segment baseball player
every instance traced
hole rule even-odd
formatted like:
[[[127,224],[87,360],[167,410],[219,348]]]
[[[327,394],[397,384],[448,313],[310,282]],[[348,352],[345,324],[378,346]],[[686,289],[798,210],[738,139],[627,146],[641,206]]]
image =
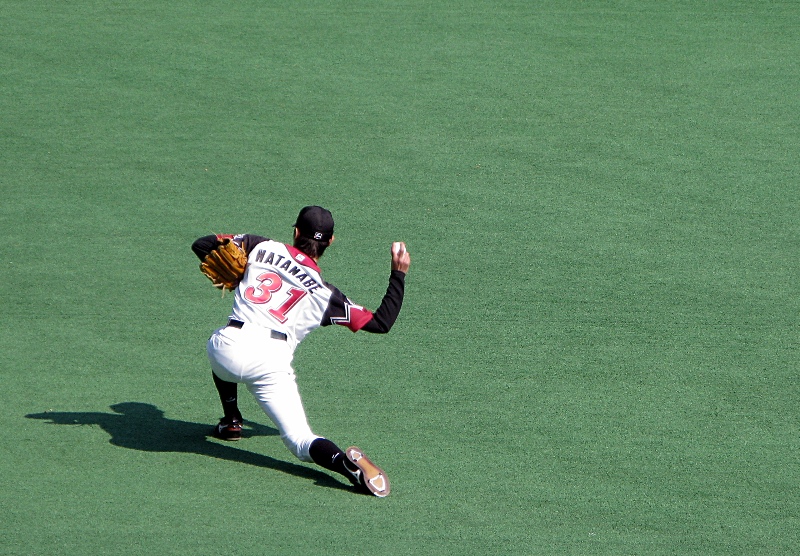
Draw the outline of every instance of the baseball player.
[[[224,415],[213,431],[214,437],[231,441],[241,439],[242,419],[237,402],[237,383],[243,383],[278,429],[285,445],[300,461],[310,461],[344,476],[361,492],[380,497],[389,495],[390,485],[386,474],[355,446],[343,451],[331,441],[312,433],[298,390],[292,363],[294,350],[308,333],[320,326],[341,325],[355,332],[388,333],[400,313],[404,294],[404,283],[411,259],[404,243],[392,243],[389,285],[380,305],[374,313],[354,303],[335,287],[322,279],[318,261],[334,238],[334,221],[330,211],[318,206],[308,206],[301,210],[295,223],[293,244],[289,245],[256,235],[212,235],[199,238],[192,244],[192,250],[203,262],[201,267],[210,265],[214,252],[224,245],[241,252],[243,269],[227,287],[234,292],[233,309],[227,324],[214,332],[207,343],[207,350]],[[217,287],[222,287],[223,278],[210,277]]]

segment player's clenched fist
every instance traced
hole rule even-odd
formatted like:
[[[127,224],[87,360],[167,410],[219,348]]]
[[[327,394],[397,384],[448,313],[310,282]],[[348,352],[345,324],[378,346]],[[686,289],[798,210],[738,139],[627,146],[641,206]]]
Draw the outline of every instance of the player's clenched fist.
[[[410,265],[410,256],[407,250],[404,242],[394,242],[391,249],[392,255],[392,270],[396,270],[407,273]]]

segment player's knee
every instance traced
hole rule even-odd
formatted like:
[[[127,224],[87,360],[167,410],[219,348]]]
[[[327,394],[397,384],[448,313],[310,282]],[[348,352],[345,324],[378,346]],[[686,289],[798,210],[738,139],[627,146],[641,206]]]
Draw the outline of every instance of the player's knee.
[[[313,461],[310,455],[310,447],[312,442],[318,438],[316,435],[288,435],[288,434],[281,437],[287,448],[300,460],[305,462],[309,462]]]

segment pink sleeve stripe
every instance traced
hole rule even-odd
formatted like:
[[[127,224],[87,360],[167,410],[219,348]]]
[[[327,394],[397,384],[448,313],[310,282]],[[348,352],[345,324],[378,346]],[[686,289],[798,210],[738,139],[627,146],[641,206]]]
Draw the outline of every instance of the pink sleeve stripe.
[[[365,326],[373,317],[373,313],[367,309],[352,307],[349,321],[340,323],[350,328],[349,329],[355,333]]]

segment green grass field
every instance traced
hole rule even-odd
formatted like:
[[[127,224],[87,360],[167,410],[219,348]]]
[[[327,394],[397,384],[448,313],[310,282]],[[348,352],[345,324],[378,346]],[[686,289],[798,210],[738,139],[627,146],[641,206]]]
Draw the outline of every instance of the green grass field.
[[[330,554],[383,555],[790,555],[800,553],[800,80],[797,2],[597,1],[258,1],[0,0],[0,222],[3,234],[0,310],[4,431],[0,439],[0,555],[297,555]],[[406,240],[413,259],[403,312],[391,335],[380,337],[327,328],[308,337],[294,359],[311,426],[341,445],[358,444],[389,473],[394,493],[384,500],[355,495],[335,475],[294,460],[249,395],[242,390],[248,437],[232,445],[205,436],[221,414],[204,350],[206,337],[226,319],[231,304],[200,274],[189,244],[206,233],[249,232],[288,241],[297,211],[306,204],[326,205],[337,217],[336,243],[322,260],[324,275],[357,302],[374,309],[385,291],[391,240]]]

